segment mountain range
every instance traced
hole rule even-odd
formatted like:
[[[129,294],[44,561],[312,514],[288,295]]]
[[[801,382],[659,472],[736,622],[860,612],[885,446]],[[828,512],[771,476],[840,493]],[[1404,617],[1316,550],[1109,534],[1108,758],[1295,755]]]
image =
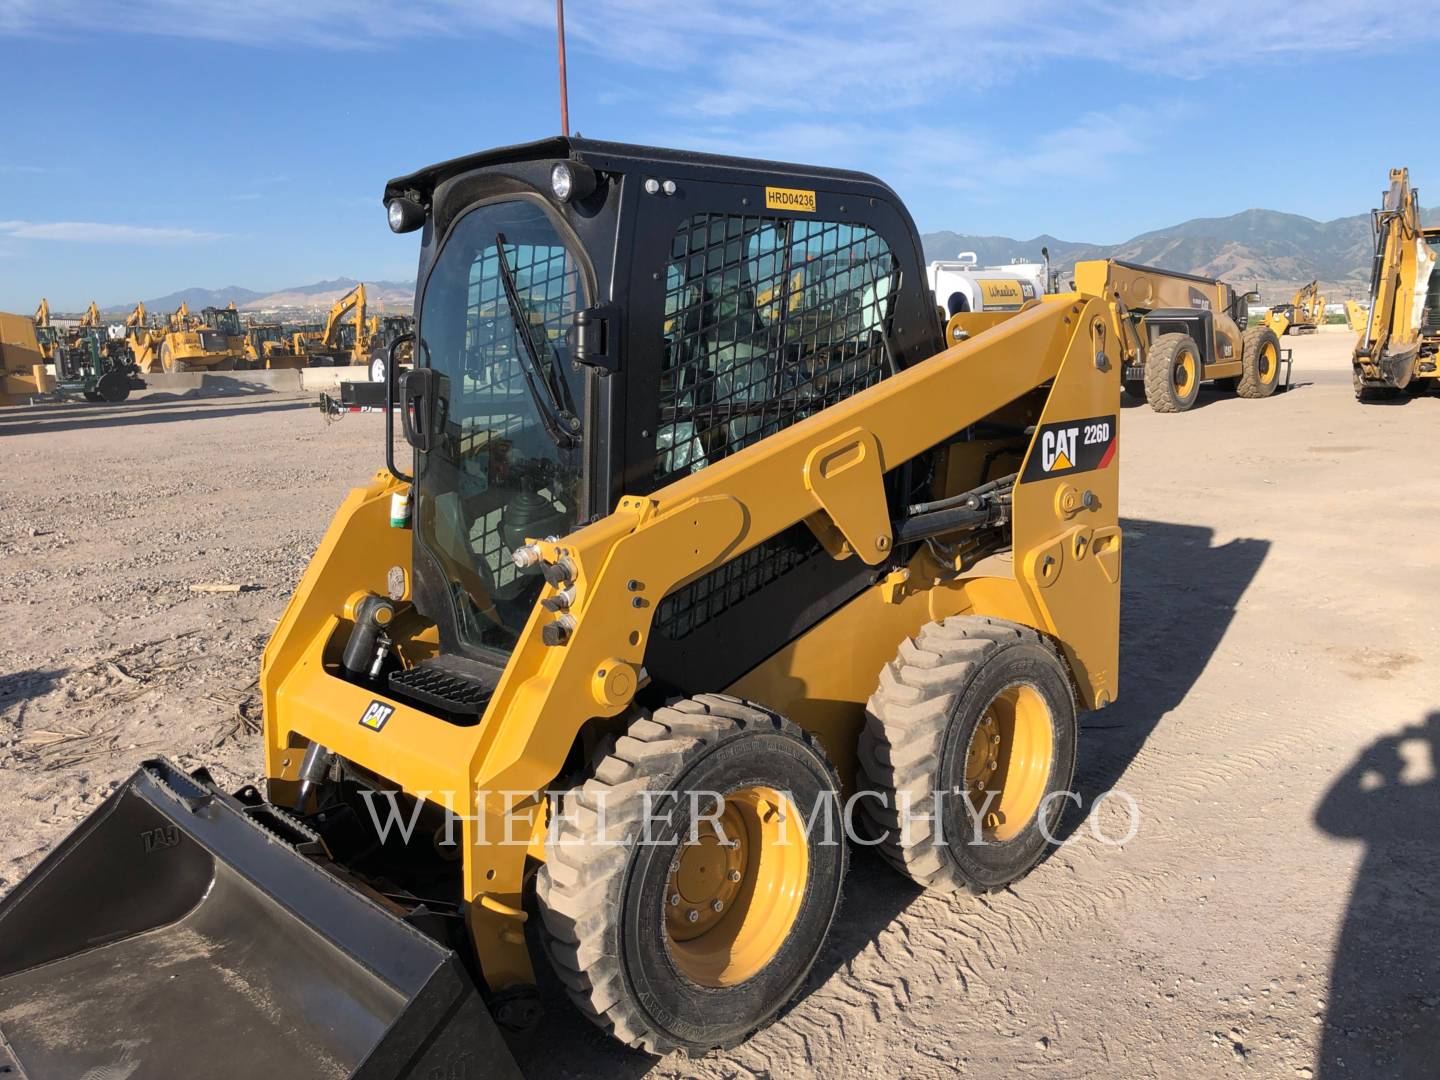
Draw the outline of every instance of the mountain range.
[[[190,287],[144,301],[147,310],[156,314],[166,314],[177,309],[184,302],[197,312],[208,306],[224,307],[233,301],[240,310],[250,312],[269,310],[311,310],[322,313],[359,283],[356,279],[341,278],[269,292],[262,292],[236,285],[215,289]],[[370,308],[394,313],[409,312],[413,304],[415,281],[366,281],[367,304]],[[104,309],[106,315],[127,314],[133,307],[133,303],[113,305]]]
[[[1253,208],[1227,217],[1194,219],[1110,245],[1070,241],[1043,234],[1028,240],[941,231],[921,236],[925,259],[952,259],[962,252],[974,251],[981,265],[1003,265],[1015,261],[1038,261],[1042,247],[1048,247],[1053,264],[1066,277],[1076,261],[1111,257],[1224,279],[1238,288],[1258,287],[1266,303],[1282,301],[1301,284],[1316,278],[1332,301],[1363,296],[1368,288],[1372,250],[1370,216],[1363,214],[1321,222],[1300,215]],[[149,311],[166,314],[187,301],[192,310],[235,302],[242,311],[324,311],[358,282],[344,277],[265,293],[237,285],[216,289],[192,287],[144,301]],[[413,303],[414,281],[366,281],[369,306],[393,312],[409,311]],[[1440,225],[1440,206],[1422,211],[1426,225]],[[107,314],[126,314],[133,305],[128,303],[105,308]]]
[[[1373,246],[1368,213],[1321,222],[1299,215],[1253,208],[1227,217],[1194,219],[1111,245],[1069,242],[1045,234],[1023,242],[1006,237],[966,235],[948,231],[923,234],[922,243],[927,260],[955,258],[960,252],[974,251],[982,265],[1002,265],[1014,261],[1039,261],[1042,247],[1049,247],[1052,264],[1066,276],[1077,260],[1114,258],[1224,279],[1237,288],[1258,287],[1265,302],[1279,302],[1306,281],[1317,279],[1331,300],[1363,296],[1368,290]],[[1422,211],[1425,225],[1440,225],[1439,207]]]

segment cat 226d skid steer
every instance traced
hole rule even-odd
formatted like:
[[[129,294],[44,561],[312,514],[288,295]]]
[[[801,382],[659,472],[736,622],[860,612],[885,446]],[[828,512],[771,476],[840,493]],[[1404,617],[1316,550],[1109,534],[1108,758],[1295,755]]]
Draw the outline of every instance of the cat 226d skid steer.
[[[206,775],[150,759],[0,904],[0,1045],[27,1077],[513,1076],[506,1036],[542,1023],[529,945],[539,949],[579,1010],[626,1043],[658,1052],[732,1047],[764,1026],[799,993],[836,916],[850,837],[875,844],[899,871],[931,889],[998,890],[1033,868],[1054,835],[1076,764],[1077,715],[1116,696],[1121,533],[1117,520],[1120,315],[1104,295],[1049,295],[977,338],[946,348],[911,218],[888,186],[861,174],[571,139],[482,152],[391,181],[385,194],[391,228],[422,237],[413,368],[386,381],[409,450],[343,502],[262,656],[265,783],[228,795]]]

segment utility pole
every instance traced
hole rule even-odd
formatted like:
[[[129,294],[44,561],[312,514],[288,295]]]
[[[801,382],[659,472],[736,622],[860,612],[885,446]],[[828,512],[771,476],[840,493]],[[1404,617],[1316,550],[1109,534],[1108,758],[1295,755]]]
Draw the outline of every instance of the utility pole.
[[[561,134],[568,136],[569,132],[565,34],[564,21],[564,0],[556,0],[560,104]]]

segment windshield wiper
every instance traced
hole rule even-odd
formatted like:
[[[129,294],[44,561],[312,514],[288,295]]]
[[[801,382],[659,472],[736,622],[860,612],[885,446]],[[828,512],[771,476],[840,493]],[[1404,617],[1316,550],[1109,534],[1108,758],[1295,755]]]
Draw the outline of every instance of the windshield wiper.
[[[501,279],[513,326],[524,346],[524,361],[521,368],[527,388],[535,404],[543,426],[554,442],[563,449],[571,449],[578,445],[582,428],[568,386],[560,370],[560,360],[552,348],[551,374],[543,366],[519,297],[505,251],[505,236],[497,232],[496,243]]]

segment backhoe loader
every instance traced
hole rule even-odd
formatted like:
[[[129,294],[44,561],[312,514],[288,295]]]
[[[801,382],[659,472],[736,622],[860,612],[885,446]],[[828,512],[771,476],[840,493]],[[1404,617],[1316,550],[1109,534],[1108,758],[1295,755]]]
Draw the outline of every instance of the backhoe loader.
[[[1296,334],[1315,332],[1324,323],[1326,298],[1318,289],[1318,282],[1313,280],[1295,293],[1290,302],[1273,306],[1265,315],[1264,324],[1272,330],[1278,338],[1292,332]]]
[[[1433,273],[1440,244],[1440,230],[1422,229],[1418,191],[1410,187],[1408,168],[1391,169],[1389,185],[1380,208],[1371,212],[1374,243],[1369,318],[1351,358],[1356,399],[1365,402],[1391,397],[1402,391],[1420,392],[1434,387],[1437,376],[1437,354],[1440,350],[1440,276]]]
[[[1362,304],[1355,300],[1346,300],[1344,305],[1347,327],[1354,332],[1363,332],[1368,324],[1368,311]]]
[[[0,904],[0,1034],[26,1077],[514,1076],[504,1037],[539,1023],[533,944],[583,1014],[632,1047],[700,1052],[745,1041],[800,993],[838,912],[850,836],[874,845],[899,872],[932,891],[998,891],[1031,870],[1049,847],[1076,767],[1077,711],[1107,706],[1117,694],[1120,569],[1118,413],[1125,315],[1105,291],[1050,295],[976,338],[946,347],[911,217],[889,186],[861,173],[582,140],[577,136],[481,152],[391,180],[383,193],[392,230],[420,235],[415,367],[389,376],[387,466],[342,503],[262,655],[264,783],[227,795],[206,774],[150,759]],[[807,287],[798,306],[755,302],[808,258]]]
[[[254,369],[296,369],[306,367],[310,358],[306,353],[296,350],[292,344],[292,338],[280,323],[252,323],[245,327],[244,355],[241,366]]]
[[[144,304],[140,302],[126,319],[126,333],[137,365],[141,373],[233,370],[243,353],[243,334],[234,304],[226,308],[206,308],[199,317],[192,314],[186,301],[179,306],[162,327],[149,326]]]
[[[414,321],[411,316],[380,314],[369,316],[366,322],[366,336],[358,351],[360,362],[368,366],[371,382],[380,383],[386,382],[391,347],[399,343],[396,352],[396,361],[401,371],[412,363],[412,352]]]
[[[42,298],[32,319],[35,330],[37,345],[44,362],[52,362],[55,351],[60,341],[58,328],[52,324],[48,299]]]

